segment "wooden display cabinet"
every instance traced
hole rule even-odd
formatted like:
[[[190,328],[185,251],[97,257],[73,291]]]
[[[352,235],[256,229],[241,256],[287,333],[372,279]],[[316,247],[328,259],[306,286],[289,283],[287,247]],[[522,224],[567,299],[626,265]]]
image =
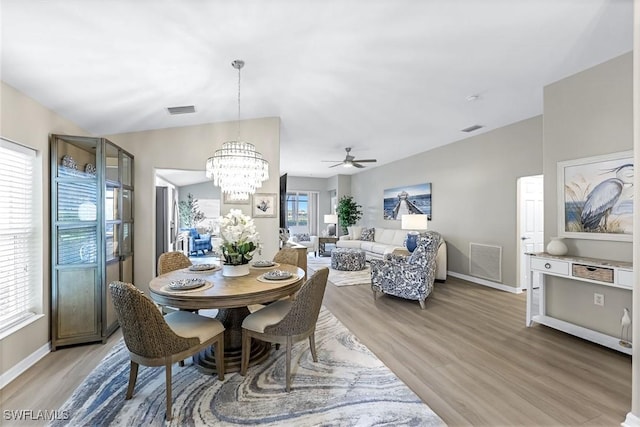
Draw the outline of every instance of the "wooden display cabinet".
[[[103,138],[55,135],[50,135],[51,169],[50,193],[51,215],[51,340],[54,351],[60,346],[100,341],[105,342],[107,337],[117,329],[118,323],[108,287],[109,282],[116,280],[133,281],[133,156]]]

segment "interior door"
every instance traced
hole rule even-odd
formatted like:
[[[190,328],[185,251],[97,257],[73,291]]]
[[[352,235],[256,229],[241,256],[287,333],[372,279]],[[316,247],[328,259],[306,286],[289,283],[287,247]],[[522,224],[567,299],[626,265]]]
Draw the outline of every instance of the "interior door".
[[[156,262],[162,253],[167,252],[168,242],[169,239],[167,235],[168,225],[168,204],[167,200],[168,196],[168,188],[166,187],[157,186],[156,191]]]
[[[544,251],[544,208],[543,185],[543,175],[523,177],[518,180],[519,226],[519,267],[520,289],[526,289],[527,282],[529,273],[526,268],[526,253]],[[535,283],[533,287],[538,287]]]

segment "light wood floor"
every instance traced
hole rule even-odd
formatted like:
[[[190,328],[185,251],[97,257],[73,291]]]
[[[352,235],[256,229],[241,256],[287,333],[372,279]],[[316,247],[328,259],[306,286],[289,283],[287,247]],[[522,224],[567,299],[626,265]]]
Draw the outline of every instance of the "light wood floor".
[[[417,303],[387,296],[381,297],[374,303],[370,289],[367,285],[339,287],[328,285],[324,305],[337,317],[449,425],[504,426],[617,426],[625,417],[631,406],[631,357],[540,325],[529,328],[524,327],[525,297],[491,289],[450,277],[446,283],[436,283],[436,289],[423,312]],[[2,409],[57,409],[121,336],[117,331],[105,345],[88,345],[62,349],[50,354],[2,391]]]

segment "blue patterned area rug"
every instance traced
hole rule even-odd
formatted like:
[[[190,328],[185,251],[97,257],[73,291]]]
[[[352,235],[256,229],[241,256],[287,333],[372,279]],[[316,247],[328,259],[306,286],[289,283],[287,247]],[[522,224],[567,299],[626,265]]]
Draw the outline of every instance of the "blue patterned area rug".
[[[128,379],[129,361],[123,341],[119,342],[60,409],[69,413],[70,419],[52,425],[76,426],[103,425],[136,426],[142,425],[201,426],[230,426],[254,424],[269,426],[314,426],[321,425],[344,426],[444,426],[444,422],[328,311],[323,307],[317,324],[316,343],[319,362],[313,363],[307,340],[295,344],[292,354],[292,390],[287,394],[284,389],[285,362],[284,345],[263,363],[250,369],[246,378],[234,373],[226,375],[222,383],[216,377],[202,374],[187,361],[185,367],[173,366],[173,420],[169,423],[164,422],[165,404],[164,368],[140,367],[133,399],[124,401]]]

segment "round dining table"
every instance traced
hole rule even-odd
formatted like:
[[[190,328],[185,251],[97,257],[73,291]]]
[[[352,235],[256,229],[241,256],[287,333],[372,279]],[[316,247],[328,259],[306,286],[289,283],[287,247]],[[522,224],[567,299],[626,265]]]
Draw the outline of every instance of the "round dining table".
[[[158,304],[183,310],[196,311],[202,309],[219,309],[216,318],[222,322],[225,327],[224,358],[226,372],[240,371],[242,340],[242,320],[251,313],[248,306],[268,303],[295,294],[303,284],[305,271],[297,266],[277,263],[269,267],[251,267],[249,275],[234,277],[223,276],[220,266],[215,264],[212,270],[193,271],[194,266],[173,271],[156,277],[149,284],[151,298]],[[211,374],[216,372],[214,348],[211,347],[194,356],[193,361],[201,371]],[[271,343],[253,340],[250,355],[250,366],[261,362],[268,357],[271,347]],[[184,283],[185,279],[194,279],[204,281],[204,285],[194,289],[182,290],[174,290],[170,285],[180,281]],[[265,274],[273,270],[279,270],[291,273],[291,277],[287,279],[271,280],[265,278]]]

